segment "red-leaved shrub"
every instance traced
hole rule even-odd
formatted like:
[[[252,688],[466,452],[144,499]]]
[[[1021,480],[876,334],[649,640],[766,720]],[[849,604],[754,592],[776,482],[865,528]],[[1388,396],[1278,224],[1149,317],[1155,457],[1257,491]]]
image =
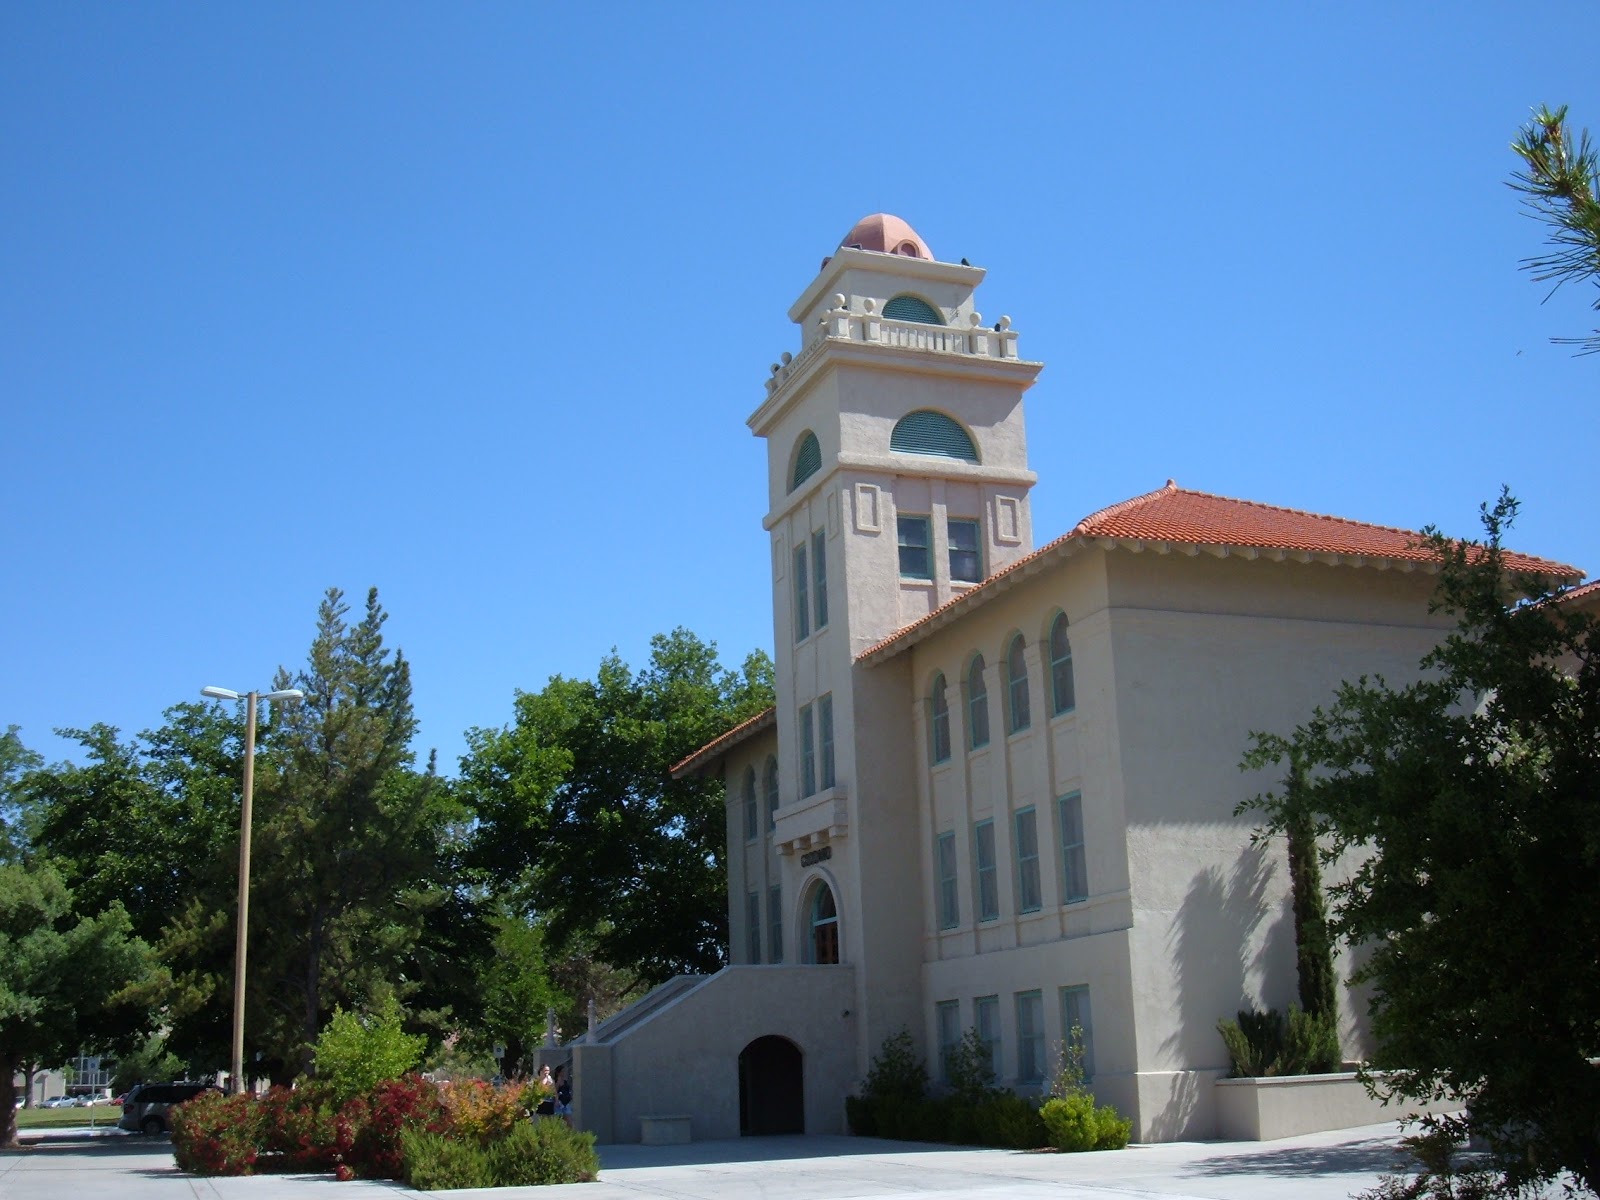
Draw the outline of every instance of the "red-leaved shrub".
[[[174,1156],[180,1169],[194,1174],[231,1176],[251,1174],[257,1158],[257,1108],[253,1099],[246,1094],[224,1095],[219,1092],[207,1092],[173,1108],[170,1113]]]
[[[516,1085],[497,1087],[482,1080],[470,1079],[440,1085],[440,1097],[447,1117],[447,1133],[453,1138],[487,1144],[506,1136],[518,1122],[530,1118],[530,1105],[537,1102],[532,1086]]]
[[[257,1164],[258,1170],[326,1171],[334,1168],[336,1151],[333,1107],[325,1089],[312,1082],[293,1088],[275,1085],[257,1100],[260,1159]]]
[[[401,1134],[407,1129],[438,1133],[446,1132],[449,1123],[437,1085],[415,1074],[381,1083],[363,1095],[352,1098],[339,1111],[335,1119],[336,1145],[340,1160],[362,1178],[403,1178]]]

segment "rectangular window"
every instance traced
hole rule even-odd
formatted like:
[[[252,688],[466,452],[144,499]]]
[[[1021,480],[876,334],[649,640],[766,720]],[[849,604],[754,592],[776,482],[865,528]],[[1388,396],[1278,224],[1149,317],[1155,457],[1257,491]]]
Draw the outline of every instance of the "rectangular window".
[[[822,789],[833,788],[836,782],[833,728],[833,708],[831,693],[820,697],[817,703],[819,731],[820,765],[820,785]]]
[[[799,717],[801,748],[801,796],[809,796],[817,792],[816,779],[816,761],[812,706],[808,704],[800,708]]]
[[[1062,862],[1062,901],[1067,904],[1088,898],[1086,862],[1082,815],[1081,794],[1073,793],[1058,800],[1058,822],[1060,831]]]
[[[815,628],[820,631],[828,624],[828,607],[825,546],[825,531],[817,530],[811,536],[811,547],[814,577],[813,581]]]
[[[902,578],[932,579],[929,531],[929,518],[925,516],[902,516],[897,517],[899,556],[899,572]]]
[[[1015,829],[1018,911],[1024,913],[1038,911],[1042,906],[1036,816],[1035,808],[1030,807],[1015,814]]]
[[[747,898],[747,962],[757,964],[761,962],[761,929],[760,896],[758,892],[749,892]]]
[[[810,633],[810,612],[808,594],[808,580],[807,549],[803,541],[793,552],[794,605],[794,619],[795,641],[803,641]]]
[[[939,834],[936,840],[936,865],[938,881],[937,907],[941,929],[950,929],[959,925],[959,909],[957,883],[955,832]]]
[[[1016,1016],[1018,1036],[1017,1081],[1023,1083],[1038,1083],[1044,1078],[1044,1041],[1042,992],[1035,990],[1016,994]]]
[[[765,786],[766,796],[767,828],[769,832],[775,830],[776,815],[779,805],[779,785],[777,765],[775,759],[769,758],[767,764]]]
[[[989,1048],[991,1072],[994,1080],[998,1081],[1002,1077],[1003,1059],[999,1014],[998,996],[992,995],[977,998],[974,1003],[974,1024],[980,1036]]]
[[[758,837],[759,831],[757,806],[753,778],[753,774],[747,774],[745,785],[743,801],[745,836],[746,841],[753,841]]]
[[[1087,986],[1062,987],[1060,991],[1061,1000],[1063,1041],[1070,1046],[1076,1038],[1081,1052],[1081,1060],[1084,1082],[1091,1082],[1094,1072],[1092,1026],[1089,991]]]
[[[783,927],[781,893],[781,887],[776,885],[769,888],[768,907],[768,926],[769,962],[776,964],[783,962]]]
[[[949,1084],[951,1078],[951,1064],[954,1055],[959,1046],[961,1035],[959,1008],[959,1000],[940,1001],[936,1006],[937,1029],[939,1052],[939,1081]]]
[[[998,878],[993,820],[985,820],[974,827],[976,868],[977,875],[978,919],[984,921],[997,919],[999,915],[998,890]]]
[[[982,580],[982,559],[980,543],[980,527],[978,521],[965,519],[950,519],[947,524],[950,573],[951,580],[957,582],[978,582]]]

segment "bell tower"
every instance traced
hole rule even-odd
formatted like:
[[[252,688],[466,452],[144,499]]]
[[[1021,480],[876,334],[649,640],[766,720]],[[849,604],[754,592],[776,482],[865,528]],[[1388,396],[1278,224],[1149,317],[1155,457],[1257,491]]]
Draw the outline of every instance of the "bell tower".
[[[1028,494],[1037,477],[1028,469],[1022,399],[1042,365],[1021,359],[1009,318],[987,323],[974,306],[982,268],[939,261],[912,228],[897,217],[878,213],[853,227],[788,312],[801,329],[799,352],[783,354],[748,425],[768,445],[769,509],[763,523],[771,536],[780,807],[772,831],[787,922],[798,962],[847,964],[854,970],[856,1054],[862,1071],[886,1035],[920,1023],[922,868],[908,831],[917,829],[915,728],[919,686],[904,659],[871,667],[856,663],[863,651],[941,607],[1033,550]]]

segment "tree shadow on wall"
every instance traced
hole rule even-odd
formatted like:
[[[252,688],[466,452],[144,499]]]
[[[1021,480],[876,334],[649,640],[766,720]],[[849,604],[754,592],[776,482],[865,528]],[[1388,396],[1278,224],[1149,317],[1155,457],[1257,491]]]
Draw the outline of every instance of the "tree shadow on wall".
[[[1265,845],[1252,845],[1242,851],[1227,874],[1214,865],[1195,874],[1167,939],[1176,985],[1177,1028],[1161,1045],[1163,1059],[1193,1065],[1210,1063],[1225,1069],[1226,1053],[1215,1026],[1220,1019],[1232,1016],[1246,995],[1247,975],[1265,960],[1270,961],[1285,929],[1282,911],[1256,954],[1247,956],[1247,945],[1262,922],[1272,916],[1266,897],[1277,867]],[[1197,1135],[1189,1127],[1200,1101],[1202,1078],[1190,1073],[1152,1123],[1153,1136],[1163,1140]]]

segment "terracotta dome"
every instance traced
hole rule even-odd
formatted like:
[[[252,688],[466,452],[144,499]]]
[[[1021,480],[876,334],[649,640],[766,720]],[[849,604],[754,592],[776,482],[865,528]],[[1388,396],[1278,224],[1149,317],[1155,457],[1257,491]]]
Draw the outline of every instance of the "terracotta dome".
[[[934,256],[927,245],[907,222],[892,214],[876,213],[859,220],[841,242],[840,248],[853,247],[871,251],[898,254],[903,256],[933,260]]]

